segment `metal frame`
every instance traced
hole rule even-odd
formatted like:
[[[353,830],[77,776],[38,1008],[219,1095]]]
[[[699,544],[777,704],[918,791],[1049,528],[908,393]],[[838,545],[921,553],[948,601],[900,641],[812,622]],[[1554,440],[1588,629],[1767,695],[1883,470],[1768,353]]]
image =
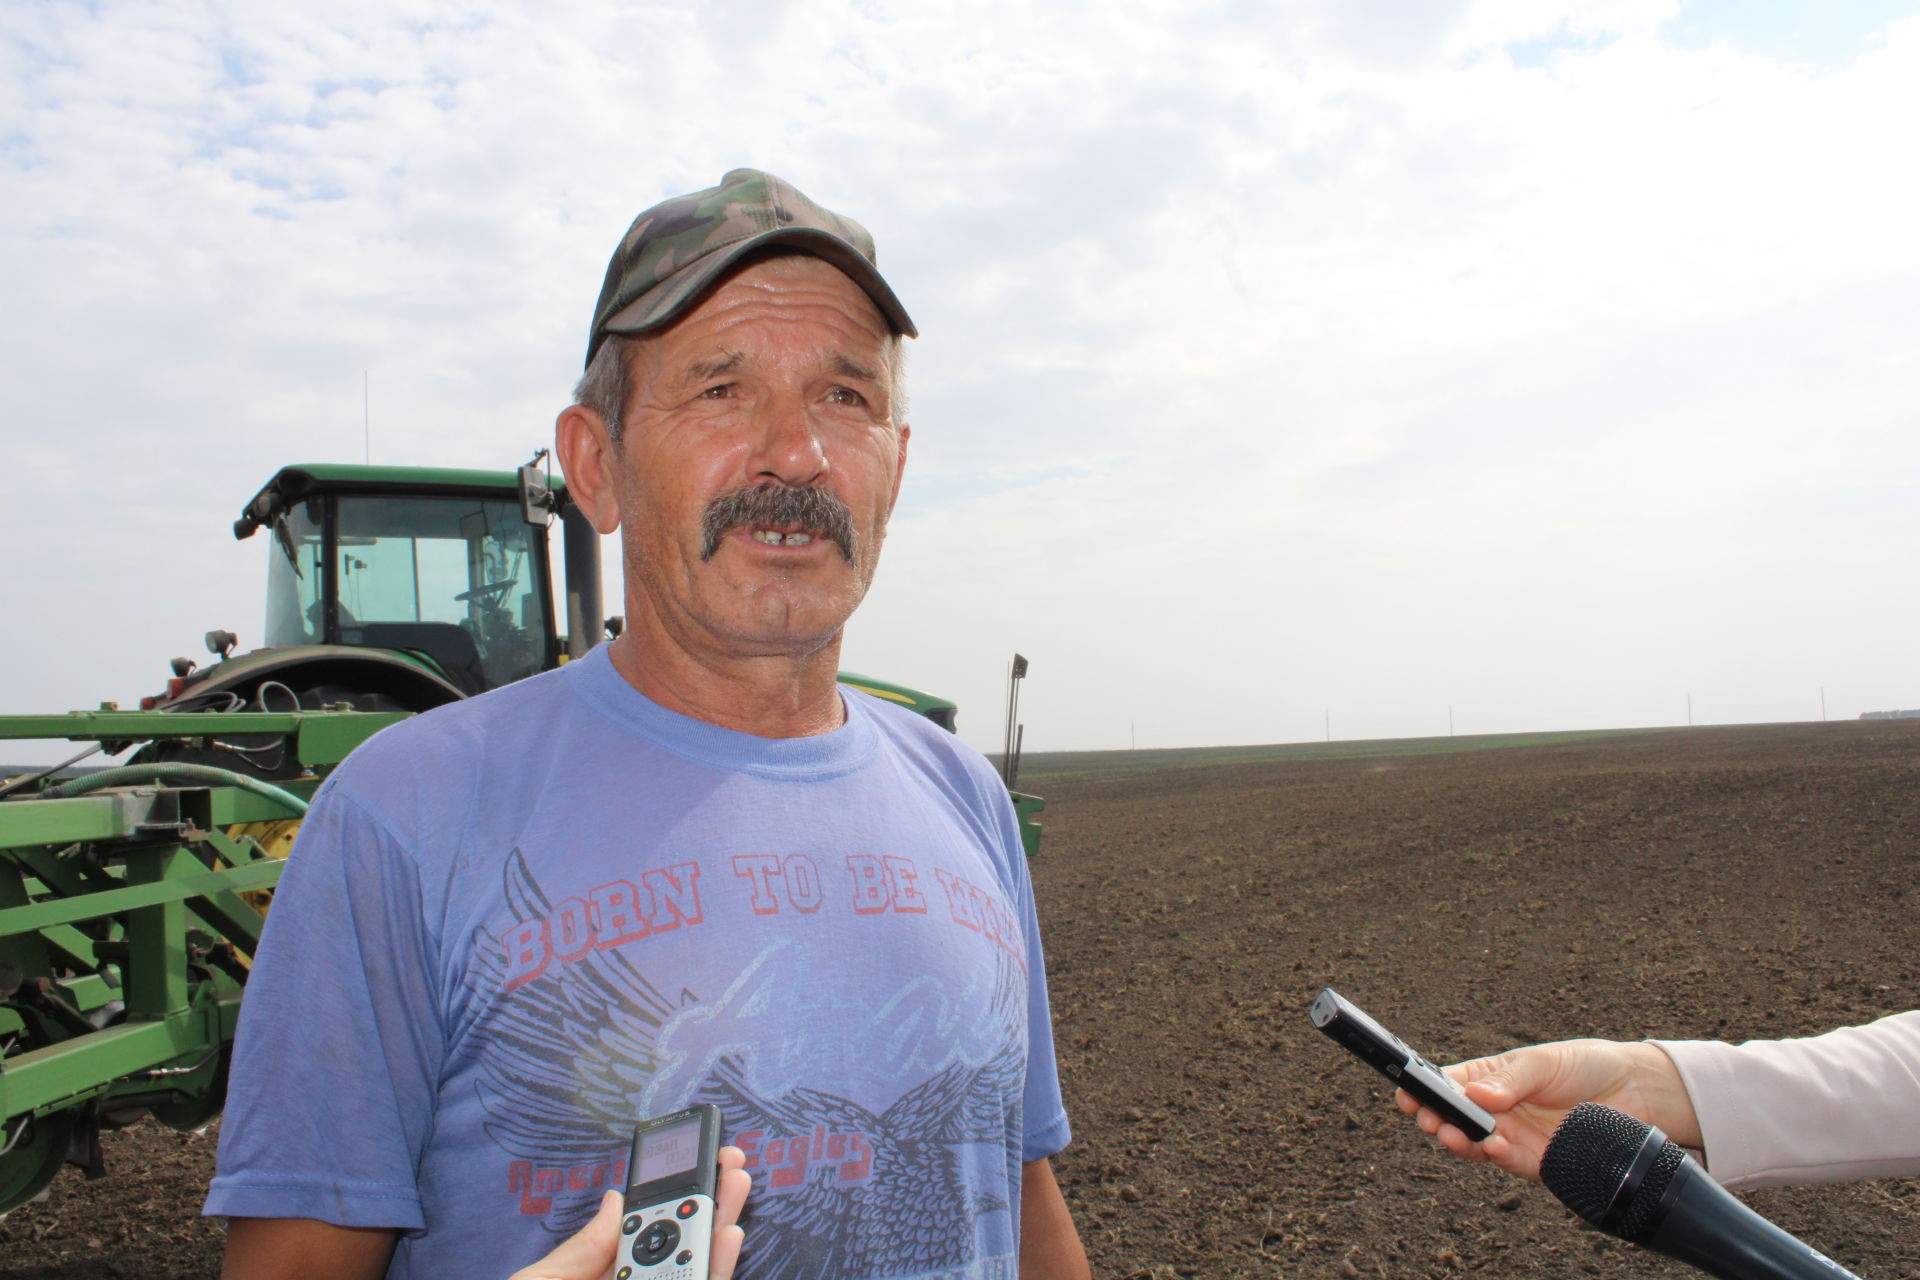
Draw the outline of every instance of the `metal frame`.
[[[23,789],[0,801],[0,1214],[39,1193],[65,1162],[99,1172],[97,1129],[151,1113],[177,1128],[194,1128],[218,1114],[245,977],[261,933],[263,912],[241,895],[273,888],[285,864],[245,830],[249,824],[289,818],[289,806],[243,778],[234,785],[135,784],[62,799]],[[195,742],[229,735],[279,733],[308,773],[278,786],[300,801],[311,795],[325,771],[367,737],[403,715],[341,712],[180,714],[108,711],[0,718],[0,740],[59,739],[117,744],[163,741]]]

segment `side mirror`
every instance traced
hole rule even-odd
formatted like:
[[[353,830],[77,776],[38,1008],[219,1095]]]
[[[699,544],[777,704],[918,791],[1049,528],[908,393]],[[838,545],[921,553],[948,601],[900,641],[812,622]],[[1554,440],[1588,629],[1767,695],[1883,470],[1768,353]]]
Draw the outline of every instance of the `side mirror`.
[[[549,523],[551,514],[557,507],[556,496],[548,484],[545,474],[538,464],[547,452],[543,449],[527,464],[517,469],[520,504],[525,522],[531,525],[545,526]]]
[[[204,634],[205,643],[209,652],[224,660],[237,645],[237,636],[229,630],[217,629]]]

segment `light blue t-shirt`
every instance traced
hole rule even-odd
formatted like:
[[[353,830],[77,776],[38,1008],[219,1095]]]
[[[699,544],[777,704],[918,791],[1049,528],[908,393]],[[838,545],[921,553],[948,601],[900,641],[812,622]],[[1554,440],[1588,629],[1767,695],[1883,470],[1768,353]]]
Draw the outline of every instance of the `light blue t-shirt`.
[[[745,1149],[752,1178],[740,1278],[1013,1280],[1017,1273],[1020,1166],[1066,1145],[1033,901],[1013,811],[990,765],[948,733],[903,709],[843,688],[847,723],[825,736],[766,740],[682,717],[646,700],[619,675],[602,648],[560,670],[406,721],[363,745],[320,789],[280,886],[244,1002],[209,1214],[316,1218],[344,1225],[404,1228],[390,1277],[500,1277],[537,1259],[586,1219],[607,1187],[622,1187],[633,1122],[705,1100],[722,1108],[724,1140]]]

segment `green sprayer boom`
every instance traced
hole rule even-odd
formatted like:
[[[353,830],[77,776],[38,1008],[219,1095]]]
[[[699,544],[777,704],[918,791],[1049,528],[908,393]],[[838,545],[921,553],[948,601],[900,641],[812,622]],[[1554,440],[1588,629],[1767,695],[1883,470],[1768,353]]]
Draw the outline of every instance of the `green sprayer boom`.
[[[104,711],[63,715],[0,717],[0,742],[27,739],[106,743],[214,743],[234,735],[272,735],[301,766],[301,775],[272,783],[203,764],[137,763],[62,781],[23,775],[0,802],[0,1213],[35,1197],[68,1161],[100,1173],[99,1132],[151,1114],[179,1130],[203,1126],[222,1107],[227,1059],[245,977],[263,922],[258,896],[278,882],[284,843],[274,837],[296,822],[323,773],[398,714],[335,712],[195,714]]]

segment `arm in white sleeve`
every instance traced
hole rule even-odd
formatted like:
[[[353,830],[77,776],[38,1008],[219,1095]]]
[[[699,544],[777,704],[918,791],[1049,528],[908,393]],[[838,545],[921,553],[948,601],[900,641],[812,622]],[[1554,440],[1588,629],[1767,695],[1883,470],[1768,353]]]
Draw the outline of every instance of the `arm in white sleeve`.
[[[1654,1041],[1676,1064],[1697,1112],[1708,1171],[1728,1188],[1920,1175],[1920,1009],[1808,1038],[1727,1044],[1707,1041]]]

